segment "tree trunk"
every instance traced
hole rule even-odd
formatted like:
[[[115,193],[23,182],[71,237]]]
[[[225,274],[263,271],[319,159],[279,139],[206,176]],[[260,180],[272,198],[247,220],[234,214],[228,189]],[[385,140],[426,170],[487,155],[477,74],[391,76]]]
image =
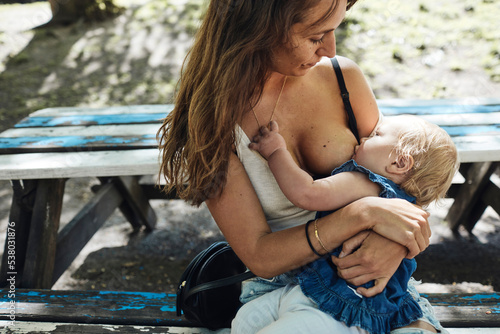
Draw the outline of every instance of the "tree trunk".
[[[81,19],[88,21],[100,21],[110,17],[115,16],[120,13],[121,9],[115,5],[114,5],[112,0],[49,0],[53,17],[50,23],[61,24],[70,24]]]

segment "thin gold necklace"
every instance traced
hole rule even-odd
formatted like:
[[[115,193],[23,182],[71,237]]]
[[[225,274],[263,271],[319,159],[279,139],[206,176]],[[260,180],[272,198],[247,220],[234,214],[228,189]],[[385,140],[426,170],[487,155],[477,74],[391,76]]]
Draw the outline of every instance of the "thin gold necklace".
[[[285,76],[280,92],[277,99],[268,124],[270,124],[273,119],[274,115],[281,97],[282,93],[284,89],[287,78],[287,76]],[[260,130],[261,126],[260,123],[255,112],[253,107],[252,106],[252,111],[259,128]]]

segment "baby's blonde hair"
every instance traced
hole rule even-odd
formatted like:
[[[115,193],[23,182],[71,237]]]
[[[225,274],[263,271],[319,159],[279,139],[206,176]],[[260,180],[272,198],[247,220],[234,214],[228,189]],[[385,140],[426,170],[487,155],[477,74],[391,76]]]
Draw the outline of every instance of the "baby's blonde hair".
[[[414,164],[412,168],[408,173],[407,179],[401,184],[401,188],[406,191],[409,195],[414,196],[418,205],[425,206],[436,200],[444,198],[459,167],[458,155],[457,150],[451,138],[445,130],[436,125],[416,116],[405,115],[397,117],[408,117],[408,122],[412,122],[416,126],[410,128],[408,127],[400,132],[398,143],[394,149],[394,153],[398,156],[411,156],[414,160]]]

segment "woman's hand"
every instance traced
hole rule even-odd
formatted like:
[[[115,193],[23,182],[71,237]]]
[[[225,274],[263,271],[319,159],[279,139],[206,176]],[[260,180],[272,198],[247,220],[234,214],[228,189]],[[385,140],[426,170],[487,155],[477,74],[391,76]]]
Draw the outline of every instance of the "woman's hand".
[[[357,288],[357,292],[366,297],[371,297],[382,292],[389,280],[395,272],[406,255],[407,249],[399,244],[385,238],[372,231],[363,231],[345,242],[341,253],[338,257],[332,256],[332,261],[337,267],[339,276],[351,284],[358,286],[374,280],[375,285],[369,289],[362,287]]]
[[[428,221],[429,213],[417,206],[401,199],[388,199],[376,197],[367,197],[352,203],[357,206],[363,220],[368,228],[387,238],[404,246],[408,249],[408,254],[405,256],[410,259],[417,255],[428,247],[431,234],[430,227]]]

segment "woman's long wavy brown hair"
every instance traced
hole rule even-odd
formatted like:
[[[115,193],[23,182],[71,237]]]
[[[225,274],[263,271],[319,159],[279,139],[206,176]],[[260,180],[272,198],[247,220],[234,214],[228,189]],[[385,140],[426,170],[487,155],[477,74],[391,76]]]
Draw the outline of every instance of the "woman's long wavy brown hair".
[[[225,185],[229,159],[235,143],[235,127],[244,113],[250,110],[252,98],[260,97],[272,65],[272,50],[279,46],[284,46],[289,41],[291,26],[302,21],[307,10],[317,5],[322,0],[211,0],[202,23],[195,37],[194,44],[184,63],[178,86],[174,109],[168,114],[157,134],[162,157],[161,170],[166,181],[164,191],[169,192],[175,189],[179,197],[195,205],[199,205],[208,198],[217,194]],[[317,24],[328,18],[335,12],[337,1],[332,1],[332,7]],[[347,4],[348,10],[357,0],[350,0]]]

